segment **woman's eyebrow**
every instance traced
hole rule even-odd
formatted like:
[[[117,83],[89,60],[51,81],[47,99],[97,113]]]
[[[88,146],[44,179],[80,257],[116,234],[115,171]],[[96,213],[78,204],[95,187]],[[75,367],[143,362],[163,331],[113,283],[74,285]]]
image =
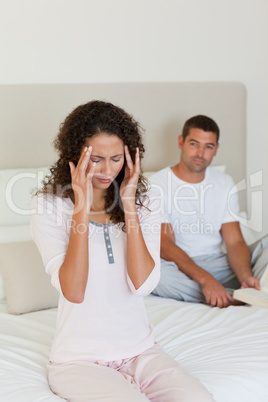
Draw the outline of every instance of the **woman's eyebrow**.
[[[97,155],[93,154],[92,153],[91,157],[96,157],[97,158],[104,159],[104,157],[102,156]],[[122,154],[117,154],[110,157],[113,158],[118,157],[121,156],[119,157],[123,156],[123,152]]]
[[[111,157],[113,158],[118,157],[121,156],[119,157],[123,156],[123,154],[122,152],[121,154],[118,154]]]

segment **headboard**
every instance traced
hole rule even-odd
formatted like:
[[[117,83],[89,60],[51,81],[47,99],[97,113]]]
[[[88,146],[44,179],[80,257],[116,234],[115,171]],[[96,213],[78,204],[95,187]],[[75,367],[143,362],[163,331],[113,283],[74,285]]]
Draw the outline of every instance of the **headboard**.
[[[1,148],[0,169],[37,167],[51,165],[56,159],[52,144],[53,140],[57,134],[59,125],[64,119],[76,106],[94,99],[99,99],[109,101],[125,109],[137,119],[145,130],[144,140],[146,150],[143,165],[143,171],[156,171],[168,165],[174,164],[179,160],[178,138],[185,120],[197,114],[205,114],[213,118],[218,124],[221,130],[219,151],[213,162],[214,165],[225,165],[227,173],[231,174],[236,183],[246,177],[246,92],[244,86],[239,83],[190,83],[170,82],[168,83],[121,83],[85,84],[0,85],[0,126]],[[246,204],[246,193],[241,200],[243,210]]]

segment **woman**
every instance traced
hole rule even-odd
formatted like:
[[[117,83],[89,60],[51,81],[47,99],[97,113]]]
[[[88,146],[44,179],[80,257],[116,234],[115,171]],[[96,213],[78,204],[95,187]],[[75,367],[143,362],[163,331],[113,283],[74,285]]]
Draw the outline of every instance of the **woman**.
[[[144,152],[139,124],[122,109],[106,102],[92,101],[75,109],[65,120],[55,141],[55,147],[59,153],[59,157],[42,189],[32,201],[37,212],[31,219],[33,237],[41,253],[46,270],[51,276],[52,283],[59,291],[58,317],[55,337],[52,347],[48,369],[49,384],[54,393],[69,401],[169,401],[212,401],[211,396],[197,380],[185,373],[175,361],[168,356],[155,344],[151,327],[148,322],[142,296],[148,295],[158,283],[160,268],[159,248],[160,238],[160,209],[157,199],[148,199],[146,181],[140,171],[140,159]]]

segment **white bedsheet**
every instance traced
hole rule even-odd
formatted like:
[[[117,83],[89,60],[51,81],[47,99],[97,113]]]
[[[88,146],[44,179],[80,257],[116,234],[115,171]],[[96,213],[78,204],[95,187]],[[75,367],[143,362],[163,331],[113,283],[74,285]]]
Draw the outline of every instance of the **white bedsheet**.
[[[249,307],[229,307],[225,309],[212,308],[208,306],[179,302],[154,296],[150,296],[145,299],[150,322],[154,325],[156,339],[172,357],[176,359],[190,372],[199,379],[212,393],[216,402],[268,402],[268,309]],[[62,400],[50,391],[46,377],[46,366],[53,337],[56,319],[56,308],[17,316],[9,315],[4,312],[0,314],[0,402],[33,402]]]

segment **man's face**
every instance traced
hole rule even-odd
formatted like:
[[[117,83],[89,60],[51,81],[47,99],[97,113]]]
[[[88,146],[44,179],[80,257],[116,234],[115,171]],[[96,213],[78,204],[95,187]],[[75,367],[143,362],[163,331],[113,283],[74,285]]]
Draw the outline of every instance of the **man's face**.
[[[194,173],[200,173],[204,171],[209,166],[217,152],[218,147],[219,145],[216,140],[216,134],[212,132],[206,132],[201,129],[197,128],[191,128],[188,135],[183,142],[183,136],[179,136],[179,149],[181,149],[181,162],[187,170]]]

